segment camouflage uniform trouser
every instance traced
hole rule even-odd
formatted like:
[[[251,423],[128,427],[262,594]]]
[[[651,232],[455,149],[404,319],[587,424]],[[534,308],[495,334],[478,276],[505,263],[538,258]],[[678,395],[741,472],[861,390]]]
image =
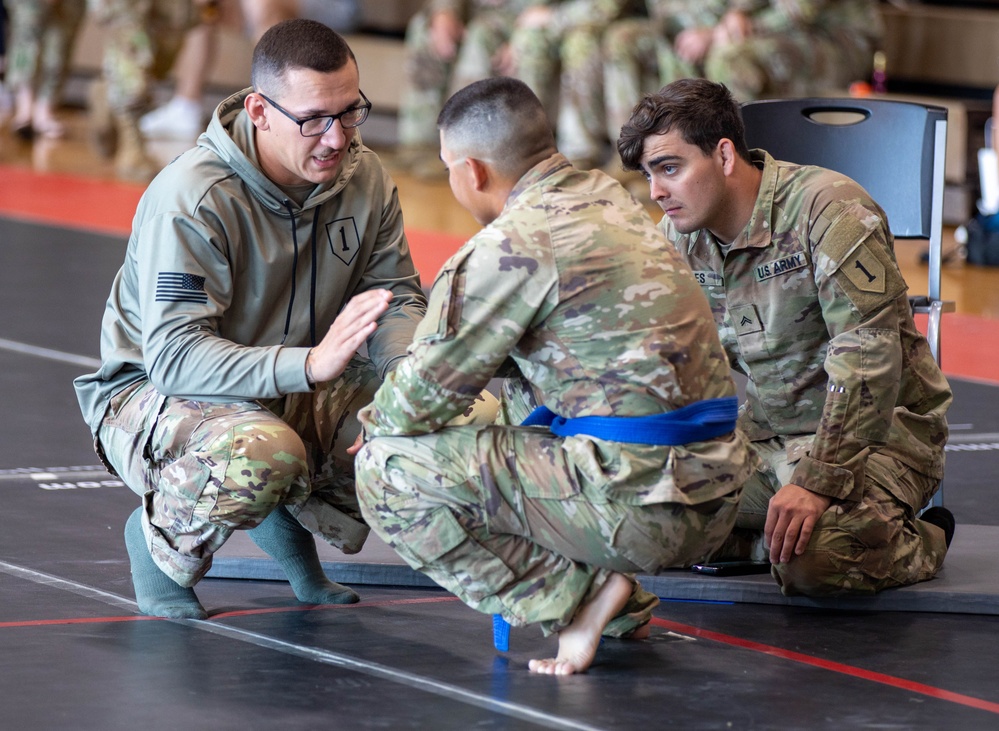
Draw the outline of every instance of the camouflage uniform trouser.
[[[896,459],[875,453],[867,461],[863,497],[857,502],[835,500],[817,522],[805,553],[772,568],[772,573],[785,595],[872,594],[886,588],[909,585],[932,578],[942,566],[947,549],[942,531],[916,518],[916,512],[926,504],[939,487],[939,480],[922,475]],[[737,522],[738,527],[762,532],[769,500],[781,486],[790,483],[794,465],[787,462],[785,449],[775,440],[752,443],[765,466],[746,482]]]
[[[436,125],[438,115],[447,97],[470,83],[496,75],[492,58],[509,37],[516,16],[511,12],[484,11],[479,13],[467,23],[464,37],[460,44],[457,57],[451,61],[440,59],[432,49],[429,33],[429,16],[426,12],[417,13],[409,23],[405,39],[407,84],[402,94],[399,119],[399,140],[402,145],[414,147],[427,146],[436,148],[440,141]]]
[[[571,451],[546,429],[495,425],[451,427],[418,437],[375,437],[357,455],[357,489],[362,511],[371,528],[397,551],[405,561],[482,613],[500,614],[514,626],[538,622],[545,633],[557,632],[570,622],[580,605],[589,601],[613,573],[651,573],[700,560],[721,543],[732,528],[737,510],[739,491],[707,504],[693,507],[670,503],[638,505],[610,500],[599,478],[586,478],[591,470],[574,464]],[[636,585],[628,604],[603,632],[609,636],[620,636],[647,622],[658,599]]]
[[[516,69],[513,75],[528,85],[542,103],[553,125],[558,118],[561,65],[561,56],[562,36],[548,28],[518,28],[510,37],[511,52],[516,61]]]
[[[181,586],[194,586],[210,568],[213,555],[236,529],[254,529],[277,505],[284,504],[307,529],[348,554],[359,551],[369,532],[359,513],[354,487],[353,458],[345,453],[361,431],[356,412],[371,401],[380,381],[368,361],[356,357],[344,374],[330,383],[318,384],[314,392],[293,394],[266,402],[215,403],[162,396],[145,380],[125,389],[113,398],[98,434],[98,451],[129,487],[144,499],[143,527],[153,559],[163,571]]]
[[[677,58],[671,43],[650,20],[625,19],[612,24],[605,35],[603,44],[605,59],[604,83],[606,98],[608,135],[615,141],[642,93],[652,92],[680,78],[702,77],[725,84],[739,102],[766,97],[805,96],[836,89],[845,89],[852,80],[868,78],[873,51],[870,45],[858,37],[852,44],[812,34],[795,33],[754,37],[743,42],[712,48],[700,67]]]
[[[843,42],[817,34],[787,33],[754,37],[738,43],[712,48],[705,59],[703,74],[708,79],[726,84],[738,102],[767,97],[804,96],[835,90],[843,90],[853,81],[869,78],[874,49],[860,39],[853,43]],[[675,79],[666,77],[664,84]]]
[[[605,28],[593,26],[579,26],[567,32],[561,44],[559,53],[561,66],[557,119],[557,143],[559,150],[571,160],[599,163],[606,154],[608,142],[605,131],[607,126],[605,110],[601,41]]]
[[[38,100],[55,100],[61,91],[67,72],[75,41],[84,16],[86,0],[16,0],[9,4],[10,24],[10,54],[6,76],[7,85],[13,90],[27,86],[33,88]]]
[[[644,93],[654,92],[670,81],[680,78],[699,76],[698,70],[682,61],[673,53],[671,41],[651,18],[634,18],[615,21],[607,30],[603,39],[603,80],[605,97],[607,134],[612,141],[617,141],[622,126],[627,122],[633,109]]]
[[[120,114],[141,112],[149,103],[154,82],[166,78],[181,48],[187,31],[198,22],[198,14],[191,0],[88,0],[96,19],[105,29],[107,36],[102,65],[103,74],[107,84],[108,103],[112,111]]]

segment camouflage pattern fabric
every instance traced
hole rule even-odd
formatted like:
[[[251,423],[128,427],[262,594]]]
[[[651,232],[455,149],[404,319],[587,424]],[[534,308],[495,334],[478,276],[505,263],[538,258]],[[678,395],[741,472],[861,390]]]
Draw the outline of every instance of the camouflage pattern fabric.
[[[768,97],[798,97],[846,89],[850,82],[870,78],[873,55],[882,40],[883,22],[876,0],[647,0],[650,22],[618,21],[607,30],[604,41],[607,124],[611,140],[616,140],[633,107],[643,93],[652,92],[679,78],[702,77],[725,84],[739,102]],[[690,27],[713,27],[729,9],[747,12],[753,24],[753,34],[743,41],[711,47],[702,63],[696,65],[680,60],[672,46],[677,34]]]
[[[607,133],[610,140],[616,141],[634,106],[644,93],[654,92],[672,80],[700,75],[698,68],[679,59],[673,51],[673,42],[678,34],[686,29],[714,27],[728,8],[729,0],[646,0],[648,18],[626,18],[614,22],[605,31],[602,51],[604,64],[603,75],[591,80],[591,84],[603,83],[605,98]]]
[[[766,501],[781,484],[795,484],[834,500],[807,547],[807,554],[775,568],[785,593],[863,592],[928,578],[941,566],[946,550],[941,532],[927,529],[913,518],[937,489],[943,473],[947,427],[945,415],[953,396],[923,337],[915,327],[883,212],[855,182],[831,171],[776,162],[762,150],[752,154],[763,174],[759,196],[748,228],[727,248],[704,230],[681,236],[665,217],[660,225],[692,268],[712,306],[722,342],[735,369],[750,377],[739,423],[769,465],[764,476],[747,484],[740,524],[765,512]],[[853,542],[851,551],[827,547],[827,541],[843,542],[845,533]],[[880,543],[867,542],[872,532],[886,538]],[[806,577],[797,567],[811,565]]]
[[[414,566],[482,612],[503,615],[512,625],[539,622],[545,631],[558,631],[607,579],[608,572],[654,572],[699,560],[718,546],[732,528],[741,485],[756,465],[739,430],[719,439],[673,447],[636,445],[578,436],[557,438],[546,429],[515,426],[539,403],[564,416],[653,414],[669,411],[699,400],[734,395],[735,389],[707,304],[690,271],[665,244],[643,208],[618,184],[600,172],[582,173],[558,153],[533,168],[516,185],[502,214],[445,264],[432,289],[427,318],[419,325],[410,353],[389,376],[360,417],[369,440],[356,460],[361,509],[372,528]],[[496,375],[505,377],[498,424],[482,427],[443,427]],[[637,586],[630,605],[606,631],[623,635],[648,619],[653,604]]]
[[[359,409],[370,401],[379,382],[371,363],[357,356],[344,373],[332,382],[319,384],[313,392],[298,393],[264,403],[257,402],[217,403],[165,397],[144,380],[114,396],[98,435],[98,448],[111,469],[144,500],[143,526],[150,541],[152,558],[167,575],[182,586],[194,586],[209,569],[213,555],[236,529],[253,529],[276,507],[282,503],[307,529],[346,553],[359,552],[369,532],[361,517],[354,489],[353,460],[346,452],[361,431],[356,416]]]
[[[909,585],[932,578],[943,563],[946,551],[945,542],[924,522],[916,519],[913,505],[924,505],[939,487],[939,480],[923,474],[893,457],[876,452],[867,459],[862,493],[858,500],[835,500],[815,525],[808,551],[789,562],[772,567],[772,574],[785,593],[814,596],[844,594],[871,594],[886,588]],[[785,440],[776,437],[751,444],[765,466],[746,482],[736,525],[762,536],[769,499],[785,484],[791,482],[795,464],[789,463]],[[750,558],[754,546],[743,544],[734,551],[715,555],[716,560]]]
[[[619,18],[640,12],[640,4],[635,0],[563,0],[553,3],[535,3],[553,5],[553,19],[544,28],[516,28],[509,42],[518,67],[514,76],[525,82],[542,101],[557,130],[559,149],[570,159],[582,162],[595,160],[602,156],[606,143],[603,134],[606,127],[602,83],[603,65],[601,51],[602,37],[609,23]]]
[[[112,112],[119,114],[138,114],[149,104],[154,82],[167,76],[182,46],[186,32],[196,24],[199,16],[193,0],[89,0],[89,7],[95,18],[106,30],[106,43],[102,63],[102,71],[107,84],[107,99]]]
[[[437,147],[439,140],[435,121],[446,98],[469,83],[495,75],[494,55],[508,40],[518,13],[529,4],[528,0],[468,0],[451,3],[436,2],[414,16],[407,27],[405,42],[407,83],[402,95],[399,119],[399,139],[401,145],[411,147]],[[429,24],[432,11],[451,11],[464,20],[465,34],[455,59],[443,60],[435,53],[430,43]]]
[[[36,100],[56,100],[62,90],[77,35],[83,20],[86,0],[17,0],[9,4],[10,21],[6,76],[6,85],[13,90],[28,86],[34,90]]]

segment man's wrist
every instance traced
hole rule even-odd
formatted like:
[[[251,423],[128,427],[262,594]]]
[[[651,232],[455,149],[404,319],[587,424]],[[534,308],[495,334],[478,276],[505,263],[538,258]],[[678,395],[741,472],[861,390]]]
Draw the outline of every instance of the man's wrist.
[[[313,385],[317,382],[313,374],[312,365],[313,348],[309,348],[305,362],[305,373],[308,384]]]

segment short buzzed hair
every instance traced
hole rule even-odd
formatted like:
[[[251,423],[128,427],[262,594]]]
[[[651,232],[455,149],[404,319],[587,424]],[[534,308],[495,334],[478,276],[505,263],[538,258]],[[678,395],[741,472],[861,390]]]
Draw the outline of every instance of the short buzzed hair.
[[[486,161],[507,177],[517,178],[539,162],[555,153],[556,147],[552,126],[541,102],[524,82],[508,77],[494,77],[475,82],[461,89],[448,99],[438,117],[437,126],[446,139],[448,148],[454,155],[467,156]]]
[[[354,55],[343,37],[324,24],[307,19],[297,18],[278,23],[267,30],[260,39],[253,52],[251,67],[251,83],[256,91],[277,95],[282,91],[286,72],[292,69],[301,68],[327,73],[339,70],[349,62],[357,63]]]
[[[750,160],[740,108],[726,85],[699,78],[680,79],[665,86],[655,93],[645,95],[634,108],[628,121],[622,128],[617,145],[624,169],[639,170],[644,150],[644,142],[647,137],[677,131],[685,142],[697,147],[706,154],[711,154],[721,139],[726,138],[732,141],[737,154],[746,161]]]

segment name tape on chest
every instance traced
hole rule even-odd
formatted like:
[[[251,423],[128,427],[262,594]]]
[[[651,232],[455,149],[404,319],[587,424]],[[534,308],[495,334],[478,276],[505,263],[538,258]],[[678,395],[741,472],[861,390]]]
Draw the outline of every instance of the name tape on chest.
[[[713,271],[705,270],[697,270],[693,272],[695,279],[700,286],[723,286],[723,278],[720,274]]]

